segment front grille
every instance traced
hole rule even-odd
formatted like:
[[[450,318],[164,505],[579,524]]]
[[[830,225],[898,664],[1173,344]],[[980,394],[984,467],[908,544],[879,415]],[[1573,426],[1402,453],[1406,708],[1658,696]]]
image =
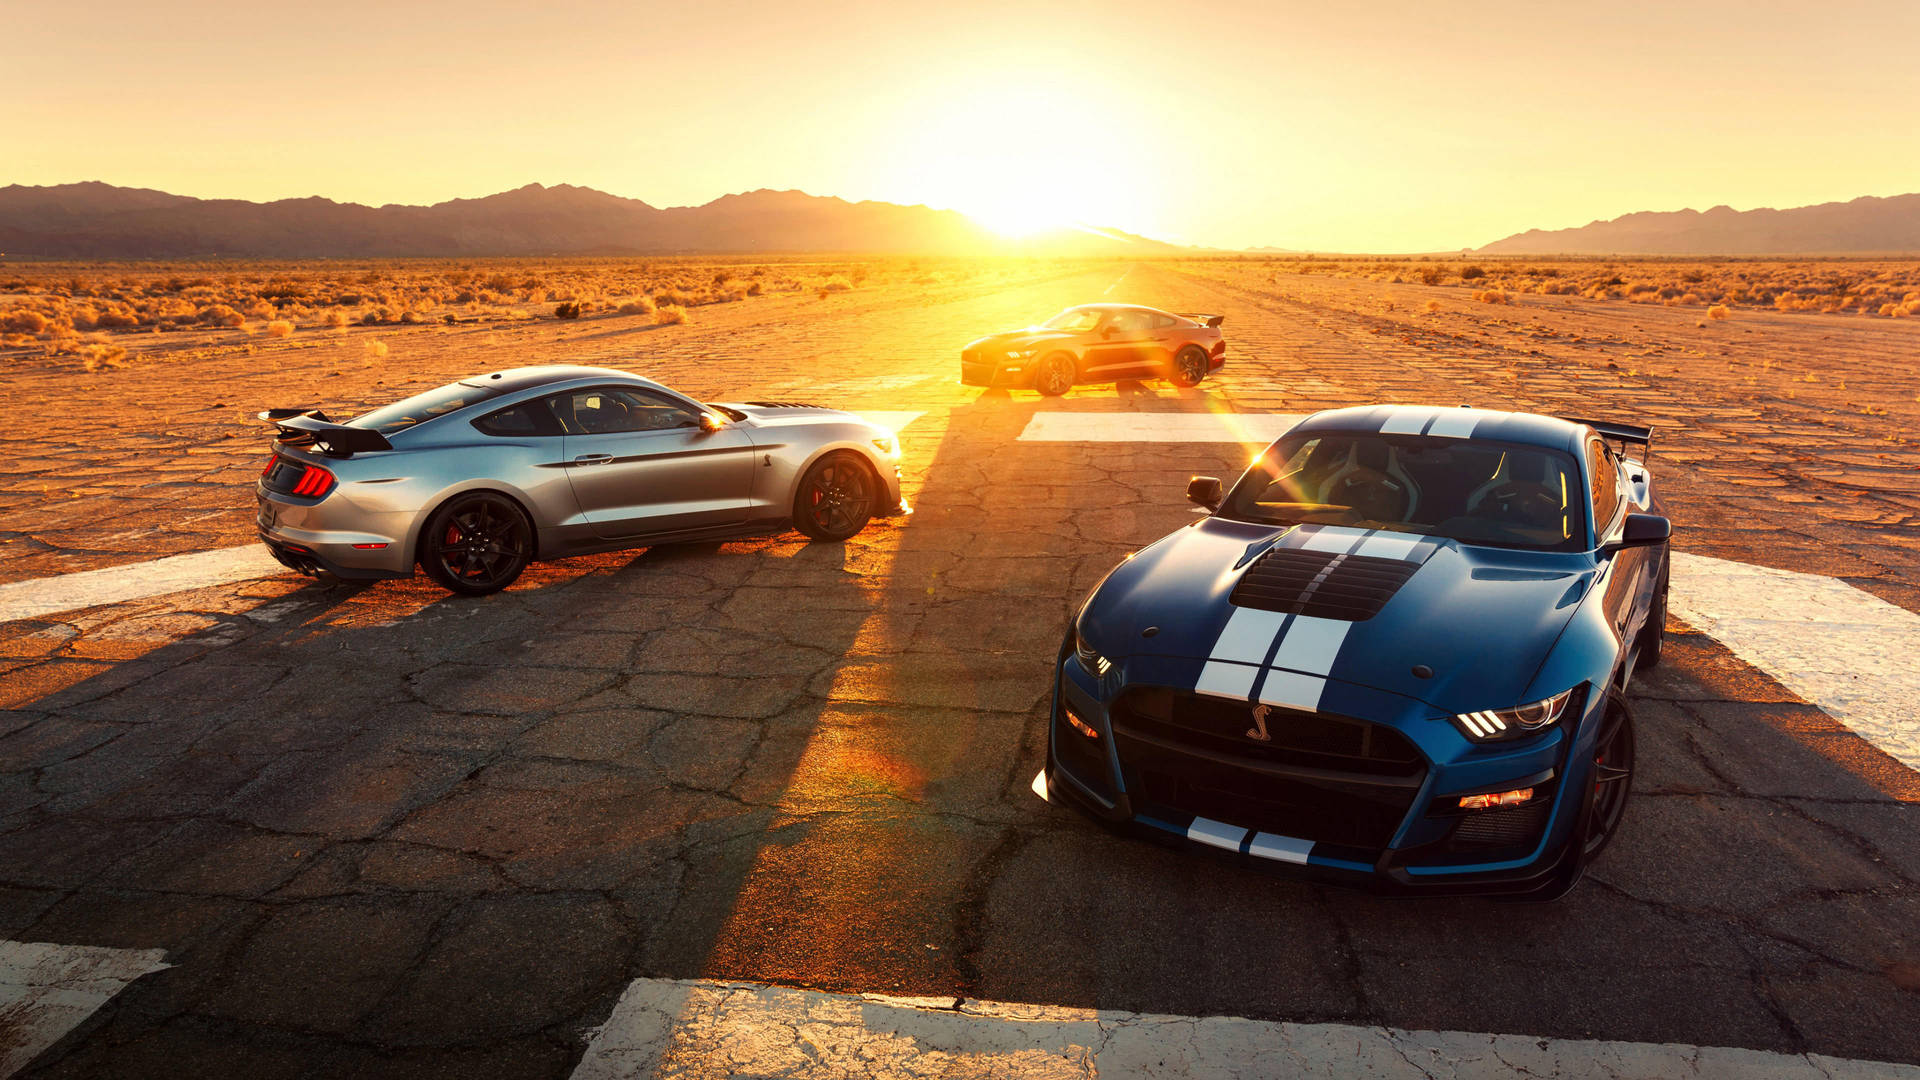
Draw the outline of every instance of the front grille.
[[[1263,705],[1267,740],[1258,740],[1247,733],[1258,730],[1251,706],[1246,702],[1158,687],[1136,687],[1123,694],[1109,710],[1114,724],[1151,739],[1254,762],[1404,779],[1422,776],[1425,761],[1409,740],[1392,728],[1328,714]]]
[[[1417,562],[1288,548],[1272,548],[1250,565],[1229,596],[1234,605],[1322,618],[1358,621],[1373,617],[1419,568]]]
[[[752,401],[745,403],[751,406],[762,408],[791,408],[824,409],[829,407],[815,404],[789,401]]]

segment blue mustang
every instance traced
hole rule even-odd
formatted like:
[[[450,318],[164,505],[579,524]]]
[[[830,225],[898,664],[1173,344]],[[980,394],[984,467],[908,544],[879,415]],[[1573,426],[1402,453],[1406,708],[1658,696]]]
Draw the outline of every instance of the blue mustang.
[[[1224,495],[1219,479],[1194,477],[1187,495],[1212,513],[1129,557],[1100,582],[1079,611],[1058,658],[1044,789],[1050,799],[1068,798],[1096,816],[1323,878],[1401,892],[1501,893],[1548,899],[1564,894],[1617,830],[1632,783],[1635,732],[1623,691],[1634,671],[1658,662],[1667,604],[1669,522],[1655,510],[1646,458],[1648,427],[1463,408],[1373,406],[1315,413],[1278,439]]]

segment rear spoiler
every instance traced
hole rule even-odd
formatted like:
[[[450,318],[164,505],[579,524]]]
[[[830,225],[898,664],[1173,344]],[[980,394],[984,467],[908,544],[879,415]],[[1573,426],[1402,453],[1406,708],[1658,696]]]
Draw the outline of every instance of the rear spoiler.
[[[1636,445],[1649,453],[1652,435],[1652,427],[1569,417],[1561,417],[1569,422],[1585,425],[1592,428],[1604,438],[1622,443],[1623,452],[1628,445]]]
[[[303,441],[316,447],[329,456],[346,457],[355,453],[392,450],[392,446],[385,436],[377,431],[334,423],[320,410],[271,409],[259,413],[257,418],[275,426],[279,430],[281,440],[291,443]]]
[[[1219,328],[1224,321],[1225,316],[1218,314],[1184,314],[1183,317],[1201,324],[1210,328]]]

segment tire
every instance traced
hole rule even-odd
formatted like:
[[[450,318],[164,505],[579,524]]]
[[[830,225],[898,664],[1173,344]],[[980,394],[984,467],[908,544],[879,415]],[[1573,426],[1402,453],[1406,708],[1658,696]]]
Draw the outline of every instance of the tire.
[[[1043,358],[1033,369],[1033,388],[1043,396],[1058,397],[1068,392],[1074,384],[1076,373],[1072,357],[1063,353],[1057,353]]]
[[[513,500],[496,492],[472,492],[453,497],[435,511],[423,531],[419,546],[419,561],[429,578],[453,593],[478,597],[500,591],[517,579],[532,560],[534,549],[533,529],[525,513]]]
[[[795,495],[792,520],[798,530],[812,541],[831,542],[844,541],[862,530],[871,519],[880,485],[870,467],[856,455],[848,452],[834,452],[815,462],[802,477]]]
[[[1588,780],[1587,805],[1581,819],[1581,834],[1573,841],[1581,846],[1580,855],[1583,866],[1600,854],[1616,835],[1631,793],[1635,751],[1634,723],[1631,711],[1618,690],[1609,693],[1601,720],[1601,729],[1594,745],[1592,771]]]
[[[1634,666],[1636,671],[1644,671],[1659,665],[1662,656],[1670,580],[1670,560],[1669,565],[1664,568],[1647,621],[1641,632],[1638,650]]]
[[[1196,386],[1205,378],[1208,371],[1208,355],[1200,347],[1191,345],[1184,348],[1175,356],[1170,380],[1175,386],[1186,388]]]

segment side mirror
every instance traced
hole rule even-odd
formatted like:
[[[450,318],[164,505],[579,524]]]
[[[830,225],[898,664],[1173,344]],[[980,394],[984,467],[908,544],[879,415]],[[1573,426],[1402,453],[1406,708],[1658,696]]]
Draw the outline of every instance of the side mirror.
[[[1209,510],[1217,510],[1223,499],[1222,483],[1218,478],[1205,476],[1195,476],[1190,479],[1186,495],[1190,501]]]
[[[1625,518],[1620,539],[1607,546],[1611,550],[1654,546],[1668,542],[1672,533],[1670,520],[1662,515],[1631,513]]]
[[[711,433],[719,430],[723,427],[725,422],[717,416],[711,413],[703,412],[700,416],[699,425],[702,431]]]

